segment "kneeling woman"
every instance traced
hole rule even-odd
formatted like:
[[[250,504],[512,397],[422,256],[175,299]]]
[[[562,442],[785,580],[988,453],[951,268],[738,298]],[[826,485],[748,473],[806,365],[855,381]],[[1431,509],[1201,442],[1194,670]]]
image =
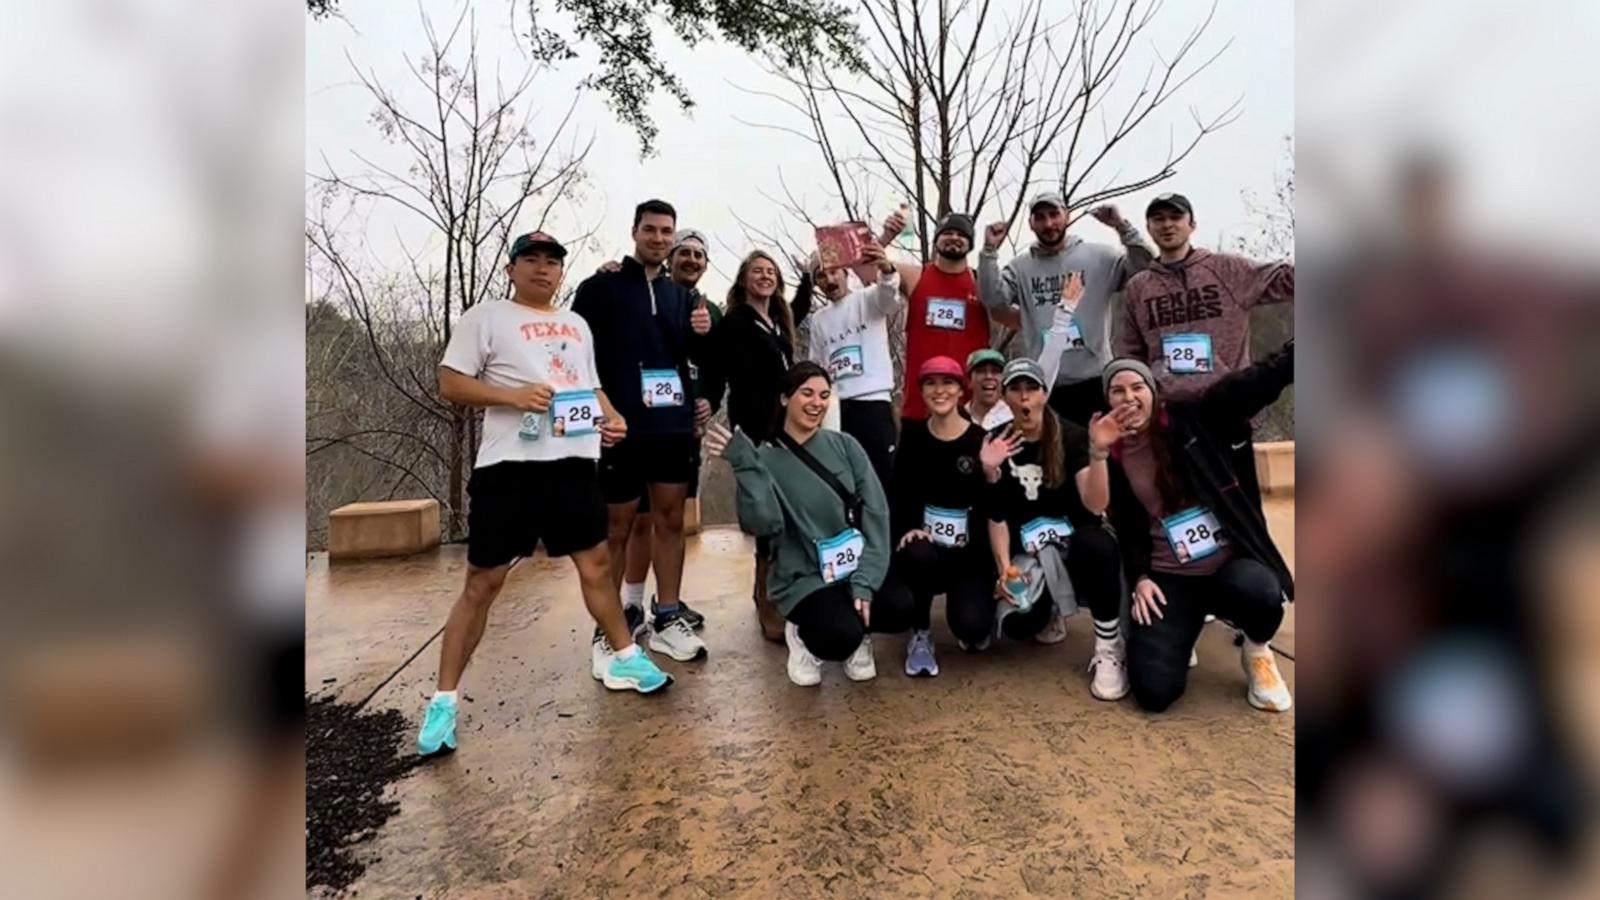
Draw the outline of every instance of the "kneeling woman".
[[[962,365],[950,357],[940,356],[927,360],[918,371],[918,386],[930,418],[907,421],[896,452],[890,493],[891,525],[896,548],[891,564],[891,574],[910,588],[916,602],[912,636],[907,645],[906,675],[936,676],[939,672],[930,631],[930,610],[935,593],[947,594],[946,611],[954,631],[959,610],[970,611],[985,607],[993,613],[995,575],[981,505],[986,488],[979,460],[986,433],[960,414],[960,401],[967,382]]]
[[[876,675],[869,632],[900,633],[911,625],[913,602],[909,589],[887,575],[889,558],[889,515],[884,492],[861,445],[850,435],[821,429],[833,389],[826,371],[814,362],[801,362],[789,370],[781,397],[781,424],[770,443],[757,448],[743,432],[711,425],[706,438],[706,456],[722,456],[732,465],[737,481],[737,512],[742,530],[772,544],[767,580],[769,595],[786,620],[785,635],[789,650],[788,675],[796,685],[810,686],[821,682],[821,661],[844,661],[846,676],[860,682]]]
[[[951,626],[964,645],[982,649],[998,616],[998,631],[1008,637],[1054,643],[1065,638],[1064,617],[1075,612],[1077,603],[1084,602],[1093,614],[1095,633],[1091,692],[1098,700],[1117,700],[1127,693],[1119,619],[1121,598],[1117,542],[1084,506],[1079,496],[1088,467],[1088,437],[1083,427],[1062,420],[1047,404],[1049,378],[1036,360],[1015,358],[1002,373],[1003,395],[1015,418],[985,442],[980,457],[989,486],[985,503],[993,558],[1000,575],[993,597],[981,606],[950,611]]]
[[[1209,614],[1231,623],[1244,634],[1241,662],[1248,680],[1247,700],[1260,710],[1285,711],[1292,702],[1268,643],[1280,626],[1293,585],[1288,569],[1271,539],[1259,503],[1240,489],[1228,437],[1277,397],[1293,378],[1293,342],[1264,362],[1224,377],[1191,402],[1167,402],[1158,395],[1152,372],[1140,361],[1124,358],[1108,363],[1101,381],[1120,423],[1107,426],[1105,416],[1092,421],[1091,465],[1083,499],[1091,510],[1108,509],[1120,539],[1127,577],[1134,593],[1127,662],[1133,693],[1141,708],[1163,711],[1185,692],[1190,653]]]

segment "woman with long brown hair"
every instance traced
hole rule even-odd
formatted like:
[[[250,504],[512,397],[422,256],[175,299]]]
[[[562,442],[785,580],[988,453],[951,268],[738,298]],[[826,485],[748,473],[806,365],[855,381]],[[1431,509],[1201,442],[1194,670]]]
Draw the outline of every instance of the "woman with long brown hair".
[[[759,249],[749,254],[742,262],[728,294],[726,314],[711,332],[712,353],[717,370],[726,384],[729,426],[743,432],[757,447],[772,438],[787,373],[794,362],[795,328],[791,309],[784,297],[784,278],[775,257]],[[770,545],[758,540],[756,573],[753,595],[763,633],[769,640],[783,641],[783,619],[768,597],[766,573]],[[723,398],[709,397],[714,411]]]
[[[1141,361],[1124,357],[1107,364],[1101,380],[1113,413],[1091,419],[1088,476],[1080,483],[1084,504],[1091,512],[1107,512],[1118,532],[1126,578],[1133,591],[1126,664],[1135,700],[1145,709],[1157,713],[1174,703],[1186,689],[1188,659],[1208,614],[1228,621],[1244,634],[1240,660],[1248,681],[1247,700],[1256,709],[1286,711],[1293,702],[1268,644],[1282,622],[1284,604],[1292,595],[1292,578],[1268,531],[1259,505],[1244,488],[1235,467],[1231,437],[1293,381],[1293,342],[1264,362],[1225,376],[1192,400],[1174,402],[1161,396],[1154,373]]]
[[[1002,372],[1003,396],[1015,417],[985,441],[979,456],[989,485],[987,497],[989,543],[999,577],[994,596],[1000,601],[949,610],[951,627],[966,649],[980,650],[988,645],[991,629],[1011,639],[1056,643],[1065,637],[1064,619],[1080,604],[1090,607],[1097,635],[1090,667],[1094,674],[1090,692],[1099,700],[1117,700],[1127,692],[1120,636],[1120,594],[1117,542],[1080,500],[1082,481],[1089,467],[1087,434],[1082,427],[1060,418],[1047,403],[1052,378],[1037,360],[1021,358],[1010,361]]]
[[[881,485],[860,442],[847,434],[821,428],[833,392],[831,378],[821,366],[807,360],[787,372],[772,440],[757,448],[740,429],[731,433],[715,423],[707,427],[706,457],[722,456],[732,465],[738,484],[738,513],[741,529],[765,541],[771,549],[770,592],[787,623],[783,630],[789,651],[787,673],[795,685],[812,686],[821,683],[823,662],[840,662],[851,681],[865,681],[877,676],[870,634],[903,632],[910,627],[915,602],[909,589],[889,572],[889,508]]]

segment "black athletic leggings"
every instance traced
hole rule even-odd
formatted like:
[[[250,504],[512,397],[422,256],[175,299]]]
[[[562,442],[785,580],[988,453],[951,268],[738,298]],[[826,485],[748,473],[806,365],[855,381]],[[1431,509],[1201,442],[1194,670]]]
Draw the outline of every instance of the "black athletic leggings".
[[[955,631],[953,610],[976,608],[986,600],[993,607],[996,576],[986,546],[976,549],[969,547],[957,548],[941,547],[918,538],[895,552],[891,560],[891,573],[909,588],[915,603],[911,628],[926,631],[930,626],[930,613],[934,595],[941,593],[947,594],[947,617]]]
[[[855,608],[850,582],[842,581],[827,586],[803,598],[786,618],[797,626],[801,640],[812,654],[822,661],[843,661],[851,656],[868,632]],[[911,627],[914,603],[911,593],[904,583],[891,574],[873,595],[869,613],[872,633],[893,633],[905,631]]]
[[[856,438],[868,455],[869,460],[883,487],[887,491],[891,482],[894,453],[897,440],[896,422],[891,401],[843,400],[840,406],[840,422],[842,432]]]
[[[1151,577],[1162,592],[1167,604],[1161,608],[1162,617],[1148,626],[1133,622],[1128,642],[1128,669],[1132,693],[1140,707],[1155,713],[1166,709],[1186,691],[1189,657],[1209,613],[1236,626],[1253,642],[1265,643],[1277,632],[1284,615],[1282,585],[1269,568],[1254,559],[1234,558],[1212,575],[1190,576],[1152,573]]]
[[[1118,619],[1121,607],[1119,550],[1115,540],[1102,526],[1078,528],[1069,540],[1066,557],[1066,567],[1079,605],[1087,606],[1095,620],[1110,621]],[[959,596],[953,592],[947,596],[947,615],[952,632],[965,643],[976,645],[994,629],[997,603],[994,593],[996,575],[990,571],[986,590],[979,596]],[[1055,603],[1046,587],[1043,595],[1028,612],[1008,615],[1001,626],[1002,634],[1017,640],[1025,640],[1039,633],[1047,625],[1054,614]]]

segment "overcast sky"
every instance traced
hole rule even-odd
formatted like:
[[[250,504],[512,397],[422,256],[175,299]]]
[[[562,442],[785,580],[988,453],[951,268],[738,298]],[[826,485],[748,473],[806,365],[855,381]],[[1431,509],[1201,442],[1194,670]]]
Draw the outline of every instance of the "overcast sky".
[[[651,107],[661,131],[656,156],[640,161],[636,134],[616,120],[599,95],[581,96],[574,119],[577,135],[594,137],[585,196],[559,208],[547,227],[562,237],[598,228],[595,241],[572,259],[574,275],[590,271],[600,258],[618,256],[631,248],[628,232],[634,203],[659,195],[679,208],[679,225],[711,233],[713,270],[706,285],[719,297],[736,265],[735,253],[751,249],[732,213],[762,225],[779,221],[783,213],[756,193],[781,171],[792,188],[814,190],[810,202],[825,204],[827,176],[814,147],[788,135],[741,125],[735,118],[783,122],[784,112],[738,90],[733,84],[780,89],[747,54],[707,42],[691,50],[664,33],[660,44],[699,105],[687,117],[665,96]],[[1135,177],[1152,171],[1164,158],[1170,138],[1188,133],[1190,108],[1213,115],[1240,99],[1241,113],[1233,124],[1202,142],[1169,182],[1118,201],[1125,214],[1137,221],[1148,197],[1166,190],[1184,191],[1196,205],[1200,244],[1217,246],[1257,228],[1241,193],[1270,197],[1276,175],[1288,165],[1283,139],[1294,131],[1293,4],[1286,2],[1223,2],[1198,52],[1208,55],[1232,37],[1226,53],[1118,148],[1106,172]],[[361,170],[352,150],[390,164],[404,158],[384,143],[368,120],[374,104],[352,75],[352,61],[412,100],[426,97],[405,69],[404,55],[415,57],[426,47],[417,5],[386,0],[341,0],[345,21],[307,22],[306,122],[307,168],[323,172],[325,159],[344,174]],[[513,80],[527,64],[511,27],[527,28],[525,0],[478,0],[473,6],[483,59]],[[1159,50],[1171,50],[1205,16],[1210,4],[1201,0],[1167,0],[1157,21],[1134,47],[1127,62],[1142,71]],[[534,96],[540,123],[553,123],[571,102],[578,82],[593,69],[593,52],[539,78]],[[427,240],[426,228],[407,215],[379,209],[367,220],[364,231],[376,258],[393,262],[397,235],[415,249]],[[432,1],[422,3],[440,30],[449,28],[459,5]],[[1089,219],[1073,227],[1085,239],[1112,242],[1111,232]],[[878,219],[893,205],[886,196],[872,212]],[[981,212],[980,224],[999,212]],[[1014,0],[995,0],[998,10]]]

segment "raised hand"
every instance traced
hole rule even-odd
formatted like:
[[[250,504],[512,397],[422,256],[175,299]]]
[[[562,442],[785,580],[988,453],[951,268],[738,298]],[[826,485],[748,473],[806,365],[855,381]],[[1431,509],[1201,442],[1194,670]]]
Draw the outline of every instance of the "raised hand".
[[[1128,407],[1121,407],[1109,414],[1096,413],[1092,415],[1088,426],[1091,448],[1095,453],[1103,455],[1109,453],[1110,449],[1128,433],[1126,422]]]
[[[984,246],[986,250],[997,250],[1008,234],[1010,227],[1010,222],[999,221],[986,225],[984,236]]]
[[[1085,292],[1083,273],[1079,271],[1071,271],[1063,282],[1061,296],[1061,304],[1069,311],[1075,311],[1076,307],[1083,297]]]
[[[1109,227],[1119,230],[1128,224],[1115,204],[1104,204],[1092,208],[1089,212],[1096,220]]]
[[[509,390],[508,405],[525,412],[542,413],[547,411],[554,394],[553,389],[547,384],[536,384],[517,388]]]
[[[880,244],[887,244],[892,243],[904,229],[908,220],[905,209],[902,208],[891,214],[885,221],[882,227],[879,239]]]
[[[1023,441],[1021,436],[1016,434],[1012,426],[1008,425],[999,435],[987,435],[980,450],[980,461],[986,470],[998,471],[1000,466],[1007,460],[1021,452]]]

